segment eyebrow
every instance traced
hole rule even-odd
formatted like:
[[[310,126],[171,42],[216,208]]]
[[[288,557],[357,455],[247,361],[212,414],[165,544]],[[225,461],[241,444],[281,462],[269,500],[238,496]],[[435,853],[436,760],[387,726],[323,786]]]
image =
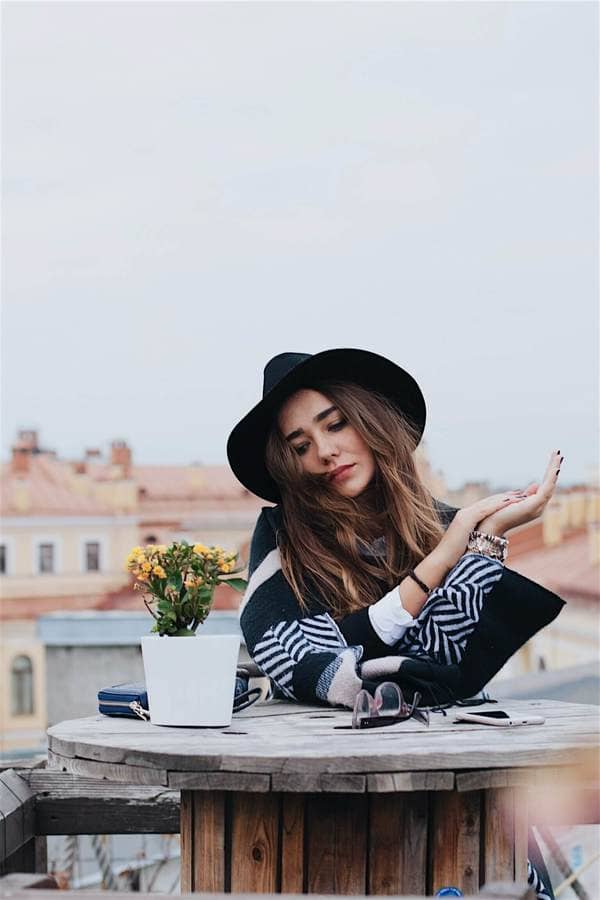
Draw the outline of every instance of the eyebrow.
[[[317,423],[321,421],[331,414],[332,412],[337,411],[337,407],[333,405],[319,413],[313,418],[313,422]],[[297,437],[301,436],[305,431],[301,428],[300,428],[293,431],[286,436],[286,441],[290,441]]]

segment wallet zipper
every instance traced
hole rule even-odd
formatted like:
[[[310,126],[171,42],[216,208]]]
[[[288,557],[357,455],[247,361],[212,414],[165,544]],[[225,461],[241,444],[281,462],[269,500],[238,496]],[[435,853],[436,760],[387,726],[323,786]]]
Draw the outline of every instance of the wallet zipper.
[[[149,711],[145,709],[139,702],[134,700],[130,702],[109,700],[99,700],[100,703],[105,706],[116,706],[121,707],[126,706],[134,712],[139,717],[144,720],[150,719]]]

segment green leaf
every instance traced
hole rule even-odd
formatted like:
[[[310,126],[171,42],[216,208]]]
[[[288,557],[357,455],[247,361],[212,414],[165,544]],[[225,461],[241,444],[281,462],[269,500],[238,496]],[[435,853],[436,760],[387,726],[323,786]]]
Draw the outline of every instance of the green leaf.
[[[177,573],[174,575],[170,576],[167,582],[167,587],[180,592],[182,585],[182,577],[181,573]]]
[[[158,604],[157,608],[159,612],[164,613],[169,613],[172,609],[172,605],[170,601],[166,600],[161,600]]]
[[[227,585],[239,592],[244,592],[247,586],[247,581],[243,579],[239,578],[224,580],[222,583]]]

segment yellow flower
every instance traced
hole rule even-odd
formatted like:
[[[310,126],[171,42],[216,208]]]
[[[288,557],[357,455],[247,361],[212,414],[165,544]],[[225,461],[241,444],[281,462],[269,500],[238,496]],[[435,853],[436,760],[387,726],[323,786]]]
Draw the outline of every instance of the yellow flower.
[[[149,581],[149,576],[145,574],[141,573],[143,574],[138,575],[138,580],[145,583]]]
[[[145,561],[141,563],[141,568],[144,573],[148,573],[152,570],[152,566],[150,562]]]
[[[208,548],[204,545],[200,543],[193,545],[193,551],[198,554],[201,555],[205,555],[209,553],[209,548]]]
[[[152,568],[153,574],[162,579],[166,578],[166,574],[163,568],[159,565],[155,565],[153,569]]]

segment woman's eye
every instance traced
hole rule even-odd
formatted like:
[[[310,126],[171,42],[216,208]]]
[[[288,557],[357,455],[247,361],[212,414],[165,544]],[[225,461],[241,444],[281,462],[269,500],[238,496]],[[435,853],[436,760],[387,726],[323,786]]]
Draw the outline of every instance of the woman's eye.
[[[342,419],[327,426],[327,430],[331,432],[335,432],[340,430],[348,424],[346,419]],[[308,443],[303,443],[303,444],[294,446],[293,448],[296,453],[300,456],[304,455],[309,447]]]

